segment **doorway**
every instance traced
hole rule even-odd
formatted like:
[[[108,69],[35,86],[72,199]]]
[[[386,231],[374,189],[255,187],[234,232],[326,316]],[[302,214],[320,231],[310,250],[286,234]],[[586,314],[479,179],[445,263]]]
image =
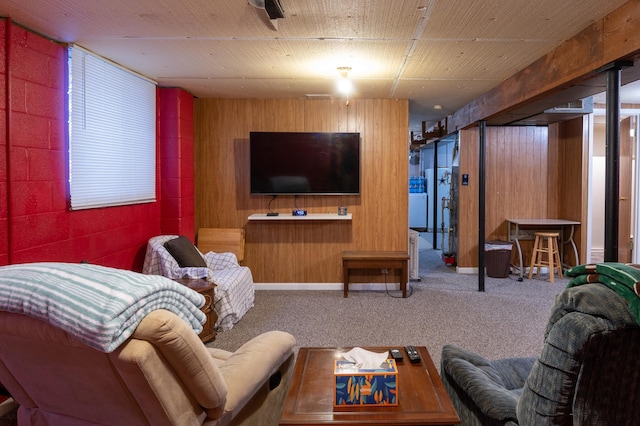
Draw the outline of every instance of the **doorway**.
[[[620,156],[619,161],[620,175],[619,198],[618,239],[618,262],[639,262],[638,250],[634,250],[634,243],[638,238],[638,213],[637,198],[638,178],[636,171],[636,154],[638,150],[638,115],[640,115],[640,80],[621,87],[620,94],[621,105],[620,120]],[[604,211],[605,189],[606,114],[606,92],[594,96],[594,110],[590,124],[589,202],[586,263],[596,263],[604,261],[604,231],[605,215]]]
[[[420,171],[424,179],[424,186],[427,197],[427,224],[425,237],[433,246],[437,250],[442,250],[442,254],[455,255],[456,249],[456,223],[457,213],[455,207],[457,200],[456,191],[457,187],[453,173],[457,154],[458,132],[427,144],[420,149]]]

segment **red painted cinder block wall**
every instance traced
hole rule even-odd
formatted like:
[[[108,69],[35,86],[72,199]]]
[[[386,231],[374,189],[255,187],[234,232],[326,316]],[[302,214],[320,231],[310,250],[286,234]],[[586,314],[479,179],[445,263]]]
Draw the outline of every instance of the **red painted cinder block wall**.
[[[4,20],[0,20],[0,206],[0,265],[41,261],[79,262],[84,260],[97,264],[141,271],[148,238],[161,234],[161,172],[157,173],[157,202],[136,205],[74,211],[69,211],[67,175],[68,153],[66,141],[67,112],[66,95],[67,51],[65,47]],[[185,204],[173,219],[180,226],[174,229],[193,237],[193,208]],[[166,187],[179,187],[182,194],[193,194],[193,165],[185,184],[179,180],[180,173],[172,173],[179,178]],[[188,108],[179,118],[187,121]],[[158,130],[171,124],[158,123]]]
[[[178,88],[160,88],[158,99],[158,137],[160,144],[161,196],[161,230],[163,234],[185,235],[193,241],[195,236],[194,224],[194,163],[193,152],[194,136],[193,113],[194,103],[192,95]]]
[[[6,37],[6,26],[5,21],[0,20],[0,265],[5,265],[8,261],[8,214],[7,195],[8,191],[7,178],[7,146],[6,141],[7,137],[6,132],[6,98],[5,94],[6,80],[6,51],[6,45],[5,41]]]

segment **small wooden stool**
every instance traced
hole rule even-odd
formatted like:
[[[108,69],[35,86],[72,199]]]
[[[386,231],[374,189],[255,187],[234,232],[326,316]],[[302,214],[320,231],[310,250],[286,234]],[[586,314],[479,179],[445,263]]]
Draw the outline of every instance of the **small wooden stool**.
[[[532,279],[534,268],[538,267],[536,276],[540,276],[540,271],[543,266],[548,266],[550,277],[550,282],[554,282],[555,271],[557,268],[559,279],[563,277],[561,260],[557,241],[560,233],[554,232],[535,232],[535,238],[529,272],[528,278]],[[547,239],[547,248],[544,247],[544,239]]]

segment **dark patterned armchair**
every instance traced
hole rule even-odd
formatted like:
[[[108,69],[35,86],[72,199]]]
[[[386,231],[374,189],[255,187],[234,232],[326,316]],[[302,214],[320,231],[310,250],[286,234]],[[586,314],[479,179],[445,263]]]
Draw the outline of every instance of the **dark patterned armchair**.
[[[595,283],[568,288],[558,295],[547,325],[542,351],[537,358],[517,358],[490,360],[456,346],[448,345],[443,348],[441,360],[441,375],[463,425],[618,425],[638,424],[640,401],[640,328],[636,318],[628,308],[627,300],[603,284]]]

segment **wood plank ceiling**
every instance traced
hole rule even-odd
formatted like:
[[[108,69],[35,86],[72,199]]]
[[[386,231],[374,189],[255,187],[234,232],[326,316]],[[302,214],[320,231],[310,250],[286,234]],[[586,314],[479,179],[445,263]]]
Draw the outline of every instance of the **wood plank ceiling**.
[[[434,121],[453,112],[533,62],[565,40],[622,5],[626,0],[331,0],[279,0],[286,17],[273,25],[263,10],[255,8],[245,0],[120,0],[98,1],[74,0],[3,0],[0,4],[0,16],[11,17],[12,21],[59,41],[75,43],[156,80],[160,86],[180,87],[201,98],[302,98],[316,95],[338,97],[336,82],[340,75],[336,67],[351,66],[349,74],[355,88],[352,97],[373,98],[409,98],[411,107],[412,129],[422,121]]]

